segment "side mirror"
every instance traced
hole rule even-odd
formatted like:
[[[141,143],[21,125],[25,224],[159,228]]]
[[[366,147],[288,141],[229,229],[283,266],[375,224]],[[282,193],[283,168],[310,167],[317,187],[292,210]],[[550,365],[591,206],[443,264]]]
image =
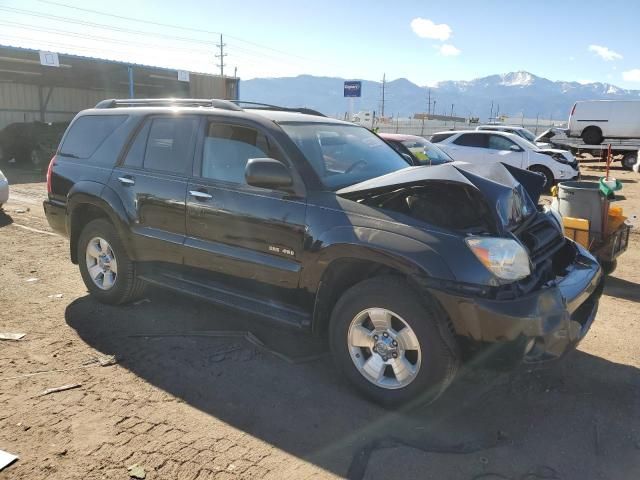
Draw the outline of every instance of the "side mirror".
[[[523,149],[516,145],[511,145],[509,148],[510,151],[517,152],[522,152],[523,150]]]
[[[248,185],[265,188],[276,189],[284,189],[293,185],[293,178],[288,168],[281,161],[270,158],[256,158],[248,160],[245,170],[245,179]]]

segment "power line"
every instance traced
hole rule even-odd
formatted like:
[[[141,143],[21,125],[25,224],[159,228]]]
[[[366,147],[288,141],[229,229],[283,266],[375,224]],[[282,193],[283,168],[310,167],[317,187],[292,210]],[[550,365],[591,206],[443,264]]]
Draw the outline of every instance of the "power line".
[[[124,16],[101,11],[76,6],[50,0],[37,0],[39,2],[67,8],[124,20],[132,21],[157,26],[172,28],[187,31],[217,35],[221,35],[223,32],[209,30],[159,22],[133,17]],[[316,61],[313,59],[293,54],[259,44],[259,43],[254,42],[237,37],[225,34],[226,38],[230,38],[265,49],[274,51],[289,56],[294,56],[309,61]]]

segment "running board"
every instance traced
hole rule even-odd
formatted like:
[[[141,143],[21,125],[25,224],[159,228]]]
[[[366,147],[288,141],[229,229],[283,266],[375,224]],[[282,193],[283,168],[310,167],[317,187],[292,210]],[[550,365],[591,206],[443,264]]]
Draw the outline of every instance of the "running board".
[[[292,327],[299,329],[310,329],[311,323],[311,315],[300,309],[293,308],[284,304],[263,299],[257,299],[226,288],[215,282],[202,282],[191,279],[183,275],[163,272],[163,273],[150,272],[139,275],[138,278],[150,284],[163,288],[167,288],[190,296],[199,298],[221,306],[240,311]]]

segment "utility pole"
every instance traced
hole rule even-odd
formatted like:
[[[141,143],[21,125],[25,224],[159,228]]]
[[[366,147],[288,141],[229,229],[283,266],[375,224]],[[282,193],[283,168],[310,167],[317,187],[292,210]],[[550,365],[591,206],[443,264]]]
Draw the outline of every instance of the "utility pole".
[[[236,65],[234,68],[234,79],[237,78],[237,72],[238,68]]]
[[[494,103],[492,100],[491,104],[491,108],[490,113],[489,122],[491,122],[493,117],[493,107]]]
[[[381,85],[382,91],[381,108],[381,112],[380,116],[384,119],[385,99],[385,95],[386,79],[386,75],[387,74],[383,73],[382,86]]]
[[[451,107],[451,115],[449,116],[453,117],[454,105],[452,102]]]
[[[436,101],[434,98],[433,103],[433,112],[435,116],[436,113]]]
[[[431,88],[429,88],[428,91],[428,116],[431,112]]]
[[[224,78],[224,65],[225,67],[224,59],[227,55],[224,51],[225,43],[223,43],[223,37],[221,33],[220,38],[220,43],[215,45],[219,48],[220,52],[220,53],[215,55],[215,57],[220,59],[220,63],[216,65],[220,67],[220,76]]]

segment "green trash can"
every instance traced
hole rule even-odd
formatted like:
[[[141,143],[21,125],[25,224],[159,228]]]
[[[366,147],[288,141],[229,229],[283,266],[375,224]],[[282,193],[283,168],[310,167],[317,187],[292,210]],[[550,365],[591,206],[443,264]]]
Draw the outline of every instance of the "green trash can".
[[[602,241],[604,230],[604,215],[608,210],[608,201],[605,196],[601,193],[599,182],[579,181],[562,182],[558,186],[558,211],[563,216],[587,219],[590,223],[590,237],[591,241]]]

